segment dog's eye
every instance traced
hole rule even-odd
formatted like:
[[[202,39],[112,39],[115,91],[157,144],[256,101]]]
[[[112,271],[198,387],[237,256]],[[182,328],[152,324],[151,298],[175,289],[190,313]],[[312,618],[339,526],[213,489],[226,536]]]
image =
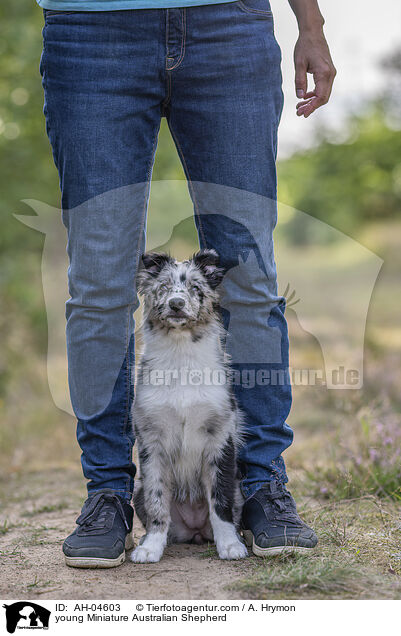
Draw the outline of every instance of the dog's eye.
[[[169,288],[167,284],[161,284],[159,287],[160,290],[163,291],[168,291]]]
[[[195,292],[199,292],[200,291],[200,287],[198,285],[194,284],[192,284],[191,287],[191,291]]]

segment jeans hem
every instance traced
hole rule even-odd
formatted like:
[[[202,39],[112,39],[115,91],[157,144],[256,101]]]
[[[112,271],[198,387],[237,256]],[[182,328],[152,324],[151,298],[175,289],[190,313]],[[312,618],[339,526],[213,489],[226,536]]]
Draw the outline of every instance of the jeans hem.
[[[94,495],[98,492],[104,490],[104,488],[108,488],[113,491],[120,497],[124,499],[129,503],[130,503],[132,498],[133,492],[129,491],[128,492],[126,488],[116,488],[112,486],[105,486],[102,488],[96,488],[92,490],[92,489],[87,488],[88,496],[89,497],[93,496]]]
[[[284,484],[289,480],[286,479],[279,479],[276,475],[272,474],[268,477],[263,480],[252,482],[251,484],[247,485],[244,484],[242,480],[240,483],[240,489],[243,496],[246,500],[253,496],[256,492],[258,490],[265,484],[269,482],[274,481]]]

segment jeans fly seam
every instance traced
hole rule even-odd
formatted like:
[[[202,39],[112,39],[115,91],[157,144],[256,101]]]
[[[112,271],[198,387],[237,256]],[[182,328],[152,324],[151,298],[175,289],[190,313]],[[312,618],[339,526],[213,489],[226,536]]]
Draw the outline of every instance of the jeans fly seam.
[[[165,41],[166,49],[166,70],[168,70],[168,65],[167,60],[169,56],[168,37],[169,39],[169,19],[170,11],[168,8],[166,11],[166,28],[165,33],[166,33],[165,37],[166,43]]]
[[[181,18],[182,35],[181,44],[181,48],[179,57],[177,61],[173,66],[169,67],[166,59],[166,69],[169,71],[173,70],[179,66],[183,59],[185,55],[186,41],[186,8],[182,9]]]

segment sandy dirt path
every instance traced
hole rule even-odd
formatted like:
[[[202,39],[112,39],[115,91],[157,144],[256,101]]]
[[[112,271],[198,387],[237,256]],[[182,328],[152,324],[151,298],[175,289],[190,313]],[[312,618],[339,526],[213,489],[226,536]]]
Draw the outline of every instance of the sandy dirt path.
[[[134,564],[128,560],[121,567],[105,570],[76,569],[65,566],[61,546],[64,539],[73,529],[85,496],[84,482],[78,469],[69,469],[30,473],[22,477],[13,477],[1,483],[0,498],[0,561],[1,565],[0,588],[0,598],[5,599],[200,599],[240,598],[231,585],[250,573],[257,559],[253,557],[241,562],[223,562],[218,559],[213,549],[206,546],[181,545],[168,547],[161,562],[157,564]],[[142,535],[143,530],[137,519],[133,528],[136,542]]]

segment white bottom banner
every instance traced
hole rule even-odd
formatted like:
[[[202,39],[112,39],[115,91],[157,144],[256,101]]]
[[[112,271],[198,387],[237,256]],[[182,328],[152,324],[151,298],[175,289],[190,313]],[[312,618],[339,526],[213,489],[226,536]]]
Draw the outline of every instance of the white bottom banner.
[[[340,633],[348,635],[357,630],[363,629],[364,635],[381,633],[392,630],[398,622],[401,608],[399,601],[272,601],[264,600],[228,601],[214,600],[190,601],[127,600],[117,601],[84,601],[76,600],[44,601],[40,604],[35,601],[2,600],[1,633],[18,634],[18,630],[48,630],[52,633],[65,634],[81,630],[86,634],[110,634],[111,629],[121,634],[135,634],[138,629],[143,633],[143,628],[159,629],[162,635],[196,633],[205,629],[227,634],[240,629],[245,635],[249,629],[262,628],[262,635],[272,629],[285,636],[292,634],[314,636],[328,635]]]

